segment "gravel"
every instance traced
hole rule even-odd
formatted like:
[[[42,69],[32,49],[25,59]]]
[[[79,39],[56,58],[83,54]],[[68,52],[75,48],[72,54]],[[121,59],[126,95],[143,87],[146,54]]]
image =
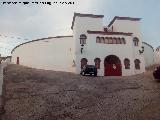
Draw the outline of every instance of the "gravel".
[[[153,79],[152,74],[152,69],[147,69],[146,73],[134,76],[126,77],[98,77],[82,76],[71,73],[42,70],[35,69],[22,66],[13,65],[9,65],[5,70],[4,84],[5,102],[5,120],[160,120],[160,83]]]

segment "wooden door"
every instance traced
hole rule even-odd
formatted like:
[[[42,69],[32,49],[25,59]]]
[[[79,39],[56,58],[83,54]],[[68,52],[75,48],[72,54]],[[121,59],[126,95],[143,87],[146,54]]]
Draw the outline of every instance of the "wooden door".
[[[109,56],[110,58],[105,59],[104,68],[105,68],[104,71],[104,75],[107,76],[121,76],[122,75],[121,64],[121,63],[118,57],[113,56]]]

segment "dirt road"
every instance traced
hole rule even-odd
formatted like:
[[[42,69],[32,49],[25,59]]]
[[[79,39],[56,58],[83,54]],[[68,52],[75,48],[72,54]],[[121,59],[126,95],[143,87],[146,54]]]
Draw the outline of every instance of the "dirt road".
[[[9,65],[6,72],[6,76],[4,80],[5,86],[5,102],[6,100],[5,109],[6,109],[5,118],[7,120],[160,120],[160,83],[154,80],[152,76],[152,71],[150,70],[143,74],[129,77],[85,77],[77,75],[70,73],[49,71],[39,70],[13,65]]]

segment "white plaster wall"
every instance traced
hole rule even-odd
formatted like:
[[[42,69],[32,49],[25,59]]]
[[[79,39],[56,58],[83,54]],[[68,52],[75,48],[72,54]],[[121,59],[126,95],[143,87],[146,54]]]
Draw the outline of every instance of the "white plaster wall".
[[[76,61],[76,72],[79,73],[80,71],[80,60],[83,58],[87,58],[88,60],[88,64],[94,64],[94,59],[97,57],[101,58],[102,62],[101,63],[101,68],[99,71],[98,75],[103,76],[104,74],[104,60],[106,56],[111,55],[115,55],[120,58],[122,66],[122,76],[126,76],[130,75],[139,74],[145,72],[144,56],[142,53],[140,56],[139,51],[141,49],[142,43],[141,36],[139,28],[139,22],[133,22],[133,23],[129,21],[122,21],[115,23],[116,25],[117,30],[114,31],[117,32],[115,31],[122,32],[126,32],[126,33],[130,32],[134,33],[133,35],[129,37],[118,35],[111,35],[111,37],[125,37],[127,44],[125,45],[104,44],[102,44],[96,43],[96,37],[99,35],[89,34],[89,35],[86,33],[88,29],[89,30],[102,31],[103,29],[103,23],[102,18],[94,18],[96,19],[90,18],[82,18],[78,17],[76,20],[75,25],[73,31],[75,41],[76,51],[75,49]],[[84,47],[84,52],[82,55],[80,51],[81,47],[80,45],[79,38],[80,34],[86,34],[87,36],[87,43]],[[129,58],[130,60],[130,65],[131,65],[129,70],[124,69],[124,62],[123,62],[125,58]],[[139,70],[135,70],[134,60],[138,58],[141,62],[140,67],[142,68]],[[134,46],[132,41],[133,37],[137,37],[140,39],[139,46],[137,47]]]
[[[80,60],[83,58],[87,58],[88,62],[88,64],[90,64],[94,65],[94,59],[97,57],[101,59],[101,67],[98,71],[98,75],[100,76],[104,76],[104,62],[105,58],[109,55],[116,55],[121,60],[122,68],[122,76],[127,76],[136,74],[140,74],[140,73],[144,72],[143,66],[141,63],[141,70],[135,70],[134,60],[132,44],[132,37],[128,36],[118,35],[106,35],[108,36],[100,35],[98,36],[102,37],[124,37],[126,41],[126,44],[110,44],[96,43],[96,39],[97,35],[89,34],[88,36],[87,43],[84,47],[84,51],[82,55],[80,52],[80,49],[77,58],[79,64],[77,64],[77,72],[81,71],[80,70]],[[126,58],[130,59],[130,69],[125,69],[124,63],[124,59]],[[142,61],[141,56],[136,57]]]
[[[75,44],[75,49],[76,47],[75,52],[76,57],[78,54],[79,56],[79,49],[81,48],[80,44],[80,40],[79,39],[81,34],[87,34],[87,30],[91,30],[95,31],[93,30],[98,31],[96,30],[102,31],[103,29],[103,20],[102,18],[98,18],[82,17],[78,17],[78,15],[75,19],[75,23],[73,29]]]
[[[139,55],[141,54],[139,54],[139,50],[142,50],[142,38],[141,34],[140,21],[123,20],[116,20],[113,24],[113,28],[115,32],[122,32],[129,33],[133,33],[131,41],[132,41],[133,57],[135,59],[139,59],[141,61],[140,68],[141,66],[141,71],[135,69],[135,74],[139,74],[143,72],[145,72],[145,65],[144,54]],[[133,38],[135,37],[138,37],[139,41],[139,45],[138,46],[134,46],[133,42]]]
[[[19,57],[20,65],[28,66],[34,68],[50,70],[62,71],[73,72],[75,71],[75,67],[71,66],[73,65],[73,56],[74,50],[73,37],[63,37],[59,38],[56,38],[41,40],[28,43],[25,44],[18,47],[13,51],[12,56],[12,62],[16,64],[16,60],[18,56]]]
[[[113,31],[116,32],[120,32],[131,33],[135,33],[133,34],[139,38],[140,36],[141,38],[140,25],[140,21],[136,21],[126,20],[115,20],[115,22],[113,24]]]
[[[99,30],[99,31],[103,30],[103,18],[96,18],[86,17],[82,17],[76,16],[74,23],[73,30],[74,31],[76,31],[74,32],[78,34],[87,33],[87,30],[94,30],[92,31],[96,30],[95,31]]]
[[[160,64],[160,50],[156,50],[154,53],[155,63],[156,64]]]
[[[76,69],[76,73],[80,73],[79,64],[80,66],[79,59],[81,55],[80,50],[81,48],[80,41],[79,39],[81,34],[86,34],[87,36],[87,30],[89,30],[102,31],[103,29],[103,19],[101,18],[97,18],[85,17],[81,17],[77,16],[75,19],[73,30],[73,36],[75,37],[73,37],[75,41],[75,55]]]
[[[143,42],[142,44],[144,45],[142,45],[144,48],[144,52],[145,66],[147,67],[152,66],[154,63],[154,49],[150,46]]]
[[[138,36],[133,35],[131,41],[132,41],[132,45],[133,55],[134,60],[137,59],[141,60],[140,61],[140,66],[141,70],[136,70],[135,68],[135,74],[139,74],[145,72],[145,64],[144,53],[140,54],[139,51],[139,50],[143,50],[142,49],[143,44],[142,46],[142,40],[140,36],[139,39],[139,45],[138,46],[134,46],[133,42],[133,38]]]
[[[104,62],[105,58],[109,55],[116,55],[121,60],[122,68],[122,76],[132,75],[134,74],[132,60],[133,58],[132,54],[132,50],[131,46],[130,37],[128,37],[120,35],[107,35],[109,36],[98,35],[101,37],[120,37],[120,38],[124,37],[126,41],[126,44],[110,44],[96,43],[96,39],[97,35],[89,35],[90,40],[89,38],[88,42],[90,43],[88,47],[88,51],[90,52],[92,56],[96,56],[100,57],[101,61],[101,70],[99,71],[100,75],[104,76]],[[124,69],[124,62],[123,62],[125,58],[131,59],[130,60],[131,69],[128,70]],[[93,59],[92,62],[94,65],[94,59],[96,58],[92,58]],[[89,58],[91,59],[91,57]]]

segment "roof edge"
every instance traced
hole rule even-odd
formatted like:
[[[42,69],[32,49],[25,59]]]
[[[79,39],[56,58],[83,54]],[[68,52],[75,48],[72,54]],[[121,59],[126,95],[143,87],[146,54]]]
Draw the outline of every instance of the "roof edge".
[[[137,18],[129,17],[125,17],[115,16],[112,21],[108,24],[108,28],[109,27],[116,21],[114,20],[126,20],[135,21],[139,21],[143,18]]]
[[[103,18],[105,16],[103,15],[87,14],[79,13],[74,12],[74,14],[71,28],[72,30],[73,28],[76,16],[82,17],[86,17],[97,18]]]
[[[118,32],[113,32],[99,31],[95,31],[87,30],[87,33],[90,34],[96,34],[109,35],[123,35],[130,36],[134,33],[130,33]]]
[[[25,42],[18,45],[12,49],[11,54],[12,54],[15,49],[25,44],[37,41],[46,40],[47,39],[58,38],[69,37],[73,37],[73,35],[70,35],[66,36],[58,36],[45,38],[38,39]]]
[[[151,47],[153,50],[154,52],[154,50],[153,46],[145,42],[141,42]]]

